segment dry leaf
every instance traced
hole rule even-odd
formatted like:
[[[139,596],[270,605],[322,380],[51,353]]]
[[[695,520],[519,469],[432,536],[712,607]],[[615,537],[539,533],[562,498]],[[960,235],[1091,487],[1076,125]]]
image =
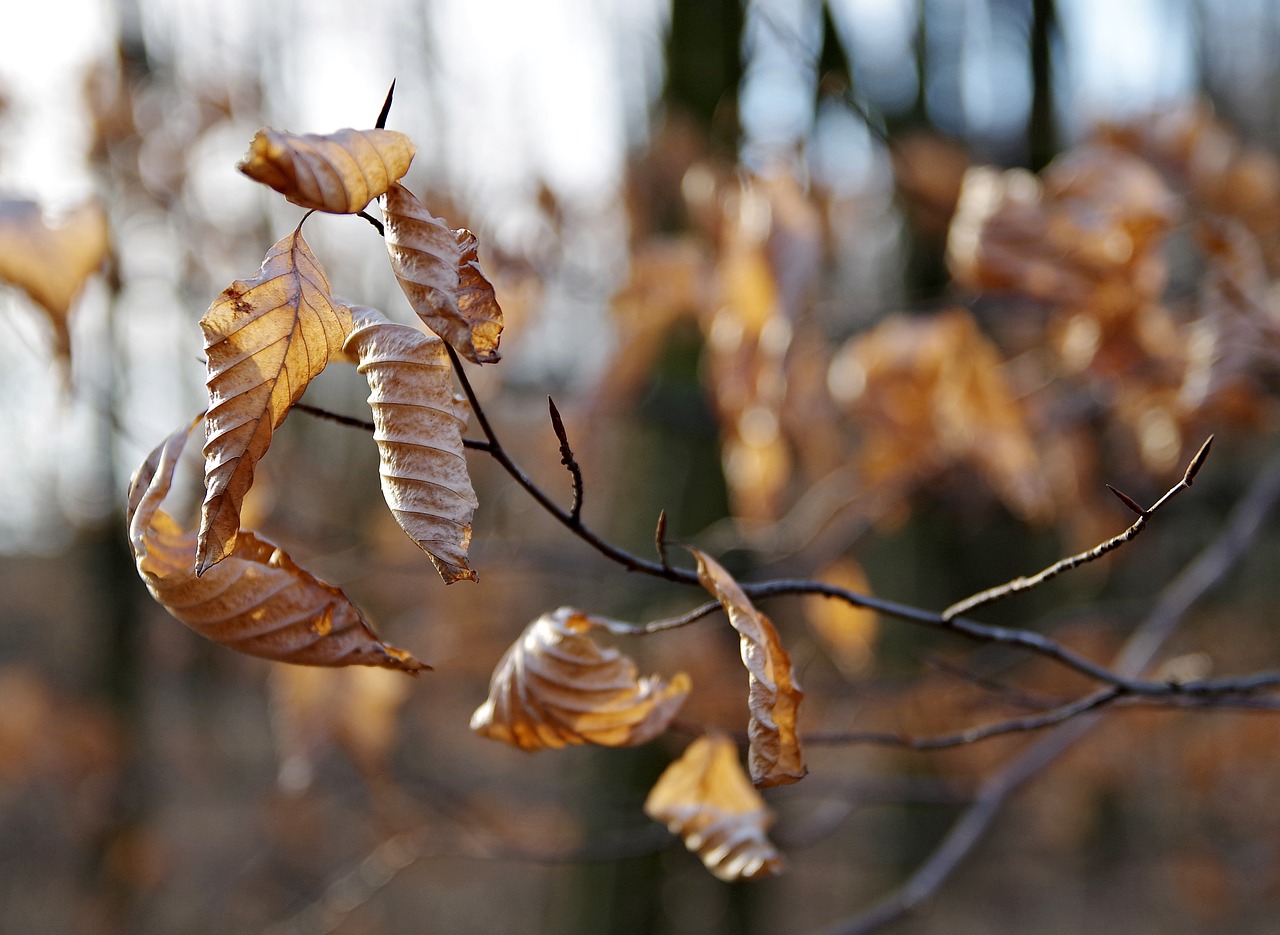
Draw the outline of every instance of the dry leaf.
[[[300,206],[332,213],[358,213],[406,173],[417,149],[405,134],[383,129],[362,130],[344,129],[328,135],[300,135],[264,128],[258,131],[251,142],[249,151],[237,166],[241,172],[283,194],[287,200]]]
[[[957,309],[927,317],[894,315],[846,343],[832,359],[827,382],[836,401],[847,406],[861,433],[858,461],[864,484],[867,488],[908,489],[926,483],[941,472],[961,465],[975,468],[1014,513],[1028,520],[1046,519],[1053,506],[1024,410],[1002,375],[1000,353],[965,309]]]
[[[277,666],[270,673],[271,722],[279,760],[278,782],[282,789],[299,793],[310,786],[318,759],[334,744],[344,749],[367,777],[382,776],[397,736],[397,716],[409,695],[410,683],[389,670],[357,666],[334,670],[297,666]]]
[[[689,676],[678,672],[668,683],[656,676],[638,679],[634,662],[614,649],[601,649],[591,637],[591,631],[608,628],[605,623],[566,606],[536,619],[504,655],[492,677],[488,699],[472,716],[470,728],[480,734],[527,750],[558,749],[568,744],[591,743],[606,746],[632,746],[644,743],[664,732],[690,690]]]
[[[680,836],[688,848],[698,854],[707,868],[720,879],[729,882],[775,875],[783,870],[783,859],[765,835],[774,818],[742,770],[734,743],[723,735],[706,735],[695,740],[678,760],[669,765],[650,792],[644,805],[645,813]]]
[[[267,451],[273,433],[312,380],[340,350],[351,326],[349,308],[333,301],[325,272],[297,229],[269,249],[259,273],[250,280],[233,282],[212,304],[200,321],[207,355],[209,410],[205,421],[206,495],[202,513],[197,559],[199,574],[231,553],[239,527],[241,503],[252,484],[256,464]]]
[[[65,359],[70,353],[68,318],[70,307],[90,276],[101,267],[110,249],[107,217],[101,205],[91,199],[55,221],[47,220],[37,202],[0,199],[0,280],[17,286],[45,311],[54,330],[56,354]]]
[[[428,554],[446,583],[477,577],[467,563],[472,517],[478,504],[467,469],[462,439],[463,420],[459,417],[453,395],[452,369],[442,341],[410,327],[389,321],[374,309],[352,307],[353,329],[345,344],[345,353],[358,359],[358,369],[369,381],[383,494],[400,527]]]
[[[185,426],[160,445],[136,472],[130,486],[128,512],[130,544],[140,576],[154,597],[176,618],[201,635],[245,654],[299,664],[325,666],[366,665],[417,672],[427,667],[406,652],[382,643],[343,592],[300,569],[280,548],[248,531],[241,531],[229,556],[200,578],[193,571],[196,537],[159,508],[170,488],[175,467],[190,430]]]
[[[409,190],[397,183],[392,185],[383,200],[386,242],[393,271],[412,307],[429,328],[469,360],[481,364],[499,361],[498,346],[503,325],[501,312],[491,286],[479,270],[475,237],[467,230],[451,231],[443,221],[434,217]]]
[[[797,728],[798,708],[804,694],[795,683],[790,660],[771,621],[755,608],[737,583],[725,569],[698,549],[689,549],[696,559],[700,582],[723,606],[733,627],[739,632],[741,657],[749,675],[749,740],[748,763],[753,783],[760,788],[796,782],[807,774],[801,753]]]

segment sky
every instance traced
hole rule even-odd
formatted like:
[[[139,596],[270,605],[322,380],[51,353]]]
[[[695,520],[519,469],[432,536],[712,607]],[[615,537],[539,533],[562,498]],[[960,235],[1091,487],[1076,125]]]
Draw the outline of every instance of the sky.
[[[39,3],[0,3],[0,89],[11,104],[5,133],[0,133],[0,197],[34,197],[54,211],[93,194],[97,184],[84,160],[88,137],[80,91],[85,65],[109,59],[118,10],[132,9],[162,65],[193,86],[259,68],[274,94],[265,102],[269,123],[316,132],[369,124],[392,76],[398,81],[393,124],[420,142],[418,177],[449,186],[493,244],[537,256],[551,236],[537,193],[552,190],[565,216],[559,264],[547,263],[545,313],[524,356],[542,369],[526,377],[571,374],[580,385],[591,383],[591,359],[576,342],[585,334],[605,334],[607,301],[625,275],[628,231],[620,200],[628,156],[644,146],[662,81],[662,41],[671,13],[665,0],[370,0],[356,5],[342,0],[43,0]],[[108,514],[120,491],[103,489],[105,474],[84,458],[82,438],[102,430],[102,384],[117,377],[81,354],[76,392],[67,395],[42,351],[48,336],[21,296],[0,287],[0,547],[0,551],[58,548],[74,526],[48,522],[50,497],[79,522]],[[1072,134],[1081,133],[1088,118],[1135,113],[1193,93],[1196,78],[1188,6],[1177,0],[1060,0]],[[871,158],[870,136],[846,111],[813,116],[816,51],[821,33],[814,0],[750,0],[741,101],[744,163],[758,167],[802,138],[813,137],[815,160],[855,184]],[[121,440],[114,483],[160,438],[186,417],[200,380],[193,324],[199,315],[176,276],[140,275],[109,323],[104,288],[93,285],[81,301],[77,340],[83,348],[109,340],[132,342],[114,426]],[[927,90],[930,113],[939,126],[974,137],[1016,131],[1031,97],[1021,51],[1026,24],[990,14],[985,4],[924,0],[942,54],[957,55],[958,85]],[[884,109],[910,104],[917,87],[911,58],[916,0],[830,0],[831,15],[849,50],[858,85]],[[203,142],[191,187],[211,215],[254,210],[252,187],[229,171],[255,128],[236,126]],[[117,232],[127,268],[151,270],[175,234],[162,217]]]

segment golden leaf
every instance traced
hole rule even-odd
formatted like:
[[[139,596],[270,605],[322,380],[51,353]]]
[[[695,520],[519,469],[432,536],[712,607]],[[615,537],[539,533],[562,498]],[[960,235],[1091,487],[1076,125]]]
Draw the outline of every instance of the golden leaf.
[[[467,469],[462,440],[463,420],[459,417],[453,395],[452,369],[441,340],[416,329],[390,321],[373,309],[352,307],[353,329],[344,346],[346,354],[357,358],[359,371],[367,377],[379,451],[381,482],[385,500],[400,526],[428,555],[447,584],[463,578],[474,580],[477,574],[466,564],[472,517],[478,504]]]
[[[471,729],[481,735],[506,742],[526,750],[559,749],[568,744],[590,743],[612,747],[641,745],[665,731],[691,687],[687,674],[677,673],[668,683],[656,676],[638,679],[634,662],[614,649],[601,649],[590,636],[591,630],[608,629],[605,623],[566,606],[533,621],[502,658],[493,675],[488,699],[471,717]]]
[[[237,165],[239,171],[283,194],[287,200],[300,206],[332,213],[358,213],[406,173],[417,149],[405,134],[383,129],[362,130],[344,129],[328,135],[300,135],[264,128],[255,134],[247,154]]]
[[[54,331],[56,354],[65,359],[70,353],[68,318],[70,307],[90,276],[101,267],[110,250],[108,223],[103,207],[96,201],[87,201],[53,223],[47,220],[38,204],[30,201],[0,199],[0,280],[16,285],[44,310]]]
[[[737,583],[724,568],[700,550],[690,549],[697,562],[699,581],[724,607],[732,626],[740,633],[740,654],[749,676],[749,740],[748,763],[753,783],[760,788],[796,782],[808,773],[801,755],[797,726],[798,708],[804,694],[795,683],[790,660],[771,621],[755,608]]]
[[[327,276],[297,229],[269,249],[257,277],[232,283],[211,305],[200,322],[205,339],[210,407],[205,419],[205,494],[197,557],[199,574],[231,553],[239,527],[242,502],[252,484],[256,464],[268,450],[273,433],[312,380],[340,350],[351,326],[349,309],[330,298]]]
[[[765,835],[774,818],[742,770],[734,743],[723,735],[705,735],[694,741],[679,759],[668,766],[648,795],[644,805],[645,813],[681,837],[688,849],[697,853],[711,873],[727,882],[779,874],[784,866],[782,857]]]
[[[412,307],[428,327],[469,360],[479,364],[496,362],[500,358],[497,351],[502,328],[502,315],[492,288],[479,269],[475,236],[466,230],[451,231],[443,221],[434,217],[409,190],[397,183],[392,185],[383,200],[386,242],[393,271]]]
[[[275,545],[248,531],[241,531],[229,556],[200,578],[192,571],[197,538],[160,509],[190,429],[185,426],[160,445],[135,473],[130,486],[128,514],[130,544],[140,576],[156,600],[176,618],[201,635],[242,653],[296,664],[326,666],[366,665],[417,672],[427,667],[406,652],[381,643],[358,610],[342,591],[312,576]]]
[[[941,471],[959,466],[973,467],[1014,513],[1028,520],[1044,520],[1053,508],[1024,408],[1003,376],[999,349],[982,333],[969,311],[956,309],[930,316],[889,316],[868,331],[850,340],[833,358],[827,382],[837,402],[847,405],[862,434],[858,461],[866,487],[910,488],[927,483]]]

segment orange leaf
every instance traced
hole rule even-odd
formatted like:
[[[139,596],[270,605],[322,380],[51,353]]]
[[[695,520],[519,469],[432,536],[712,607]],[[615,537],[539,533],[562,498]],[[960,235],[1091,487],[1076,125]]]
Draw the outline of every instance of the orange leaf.
[[[0,279],[19,287],[44,310],[54,330],[56,354],[65,359],[70,353],[70,340],[67,317],[72,304],[90,276],[101,267],[110,250],[107,217],[97,201],[86,202],[53,223],[46,219],[39,205],[32,201],[0,200]]]
[[[698,549],[689,549],[696,559],[700,582],[722,604],[732,625],[740,633],[740,653],[749,676],[749,766],[753,783],[760,788],[796,782],[807,774],[801,754],[797,729],[798,707],[804,694],[795,683],[790,660],[771,621],[754,607],[740,587],[724,568]]]
[[[463,578],[474,580],[477,574],[467,565],[467,551],[471,536],[471,520],[478,503],[467,470],[462,439],[463,420],[458,415],[452,389],[452,368],[441,341],[416,329],[390,321],[373,309],[352,307],[353,329],[345,344],[345,352],[358,358],[358,369],[369,381],[384,498],[400,526],[429,556],[447,584]]]
[[[502,328],[502,315],[491,286],[479,270],[475,237],[467,230],[451,231],[443,221],[434,217],[409,190],[397,183],[392,185],[383,200],[386,242],[393,271],[412,307],[428,327],[469,360],[481,364],[499,361],[497,349]]]
[[[656,676],[638,679],[634,663],[614,649],[601,649],[589,635],[591,631],[608,628],[606,624],[566,606],[533,621],[503,657],[493,675],[488,700],[472,715],[471,730],[526,750],[559,749],[568,744],[590,743],[607,746],[632,746],[644,743],[664,732],[690,689],[689,676],[680,672],[668,683]]]
[[[381,643],[355,606],[342,591],[310,575],[275,545],[248,531],[241,531],[229,556],[201,578],[192,571],[197,538],[159,508],[170,488],[175,467],[190,430],[185,426],[156,448],[131,479],[128,514],[130,544],[140,576],[156,600],[176,618],[201,635],[245,654],[299,664],[325,666],[370,665],[416,673],[427,667],[406,652]]]
[[[695,740],[678,760],[669,765],[650,792],[644,804],[645,813],[680,836],[689,849],[697,853],[711,873],[727,882],[779,874],[783,868],[783,859],[765,835],[774,818],[757,791],[751,785],[741,767],[734,744],[724,735],[706,735]]]
[[[340,350],[351,326],[349,309],[330,298],[327,276],[297,229],[269,249],[258,275],[246,281],[235,280],[213,303],[199,322],[205,337],[210,407],[206,418],[205,493],[197,557],[199,574],[231,553],[239,527],[241,504],[252,484],[256,464],[268,450],[273,433],[312,380]]]
[[[332,213],[358,213],[406,173],[416,152],[414,144],[404,134],[383,129],[364,130],[344,129],[328,135],[300,135],[264,128],[258,131],[251,142],[249,151],[237,166],[241,172],[283,194],[287,200],[300,206]]]

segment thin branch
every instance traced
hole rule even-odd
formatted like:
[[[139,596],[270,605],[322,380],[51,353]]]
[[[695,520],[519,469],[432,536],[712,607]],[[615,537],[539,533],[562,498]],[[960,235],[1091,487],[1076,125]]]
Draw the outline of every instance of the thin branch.
[[[681,615],[640,624],[632,624],[619,621],[607,621],[606,624],[610,631],[619,634],[635,635],[646,634],[681,628],[706,617],[720,610],[722,606],[718,601],[709,601]]]
[[[384,129],[387,122],[392,104],[396,83],[396,79],[393,79],[375,124],[376,129]]]
[[[981,786],[973,804],[965,810],[928,858],[901,887],[865,911],[840,922],[824,931],[823,935],[867,935],[909,913],[935,893],[982,838],[1009,797],[1097,724],[1100,713],[1084,714],[1058,727]],[[1195,603],[1222,580],[1250,548],[1280,496],[1280,455],[1265,466],[1232,512],[1222,533],[1165,588],[1151,613],[1130,638],[1116,660],[1117,671],[1130,677],[1142,672]]]
[[[584,489],[583,475],[569,443],[564,423],[552,397],[548,396],[548,407],[553,429],[559,442],[561,462],[569,472],[572,480],[573,498],[569,516],[576,523],[580,523]]]
[[[606,541],[570,512],[559,506],[512,460],[498,438],[466,375],[462,362],[453,348],[446,343],[445,347],[453,363],[456,375],[479,426],[489,445],[487,451],[522,488],[550,515],[598,552],[629,571],[634,571],[671,581],[689,584],[698,584],[697,574],[691,570],[664,566],[640,558]]]
[[[1138,519],[1122,533],[1088,550],[1058,561],[1034,575],[1020,577],[980,592],[953,604],[942,612],[943,621],[948,621],[960,615],[1009,596],[1038,586],[1065,572],[1097,559],[1128,542],[1142,532],[1151,516],[1181,491],[1191,486],[1195,476],[1203,465],[1213,440],[1212,434],[1203,444],[1186,468],[1183,478],[1151,507],[1143,510],[1130,497],[1107,485],[1126,505],[1138,512]]]
[[[372,421],[333,412],[320,407],[304,403],[295,403],[292,408],[313,416],[319,418],[349,427],[360,429],[370,434],[376,432],[376,426]],[[470,449],[488,452],[490,448],[490,444],[487,440],[462,438],[463,446]]]
[[[379,235],[385,237],[385,229],[383,223],[371,215],[366,210],[362,210],[356,214],[365,220],[373,226],[378,231]]]
[[[935,655],[924,656],[923,663],[931,668],[954,677],[968,684],[978,687],[1008,703],[1034,711],[1044,711],[1064,704],[1062,700],[1032,694],[988,676],[982,675]]]
[[[1039,714],[1007,719],[966,729],[956,733],[922,737],[916,737],[899,733],[866,731],[850,732],[806,733],[803,738],[805,745],[831,745],[864,744],[899,747],[922,751],[942,749],[972,744],[989,738],[1007,734],[1040,730],[1063,723],[1084,713],[1110,704],[1124,695],[1123,689],[1112,685],[1070,703]]]
[[[663,568],[670,568],[667,550],[666,534],[667,528],[667,515],[664,508],[659,514],[655,529],[654,539],[655,549]]]

